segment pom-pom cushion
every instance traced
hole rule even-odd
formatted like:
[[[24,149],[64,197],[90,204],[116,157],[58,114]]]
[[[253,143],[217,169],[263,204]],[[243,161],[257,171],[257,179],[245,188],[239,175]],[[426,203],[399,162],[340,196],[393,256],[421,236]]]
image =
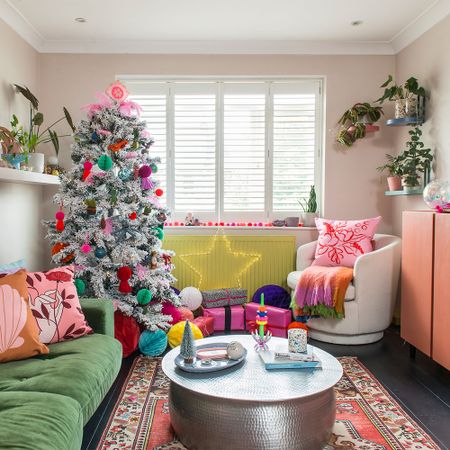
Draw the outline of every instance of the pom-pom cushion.
[[[260,304],[261,294],[264,293],[265,305],[288,309],[290,308],[291,298],[289,293],[282,287],[278,285],[265,285],[260,288],[255,292],[251,301]]]
[[[91,328],[87,323],[84,315],[81,309],[76,287],[73,278],[74,273],[73,266],[67,266],[44,272],[29,272],[26,278],[29,295],[30,307],[35,318],[39,329],[39,336],[42,343],[54,343],[71,339],[78,338],[92,332]]]
[[[144,330],[141,335],[139,341],[139,349],[141,353],[147,356],[158,356],[162,354],[165,350],[167,346],[168,340],[166,333],[160,329],[154,331]]]
[[[169,344],[172,349],[180,345],[182,340],[185,325],[185,321],[182,321],[172,326],[167,335]],[[202,339],[203,335],[199,327],[192,323],[188,322],[190,326],[193,333],[194,339]]]
[[[49,349],[39,341],[39,331],[28,304],[28,295],[26,279],[26,270],[22,269],[15,273],[0,278],[0,362],[5,362],[15,360],[25,359],[36,355],[49,353]]]
[[[372,242],[377,226],[382,217],[349,221],[343,220],[334,220],[320,219],[316,218],[316,224],[319,234],[316,250],[315,259],[312,265],[329,266],[339,266],[354,267],[357,258],[362,255],[371,252],[373,248]]]
[[[136,321],[133,317],[124,315],[119,311],[114,312],[114,335],[117,340],[122,344],[122,348],[123,358],[127,357],[137,350],[140,336],[140,328]]]

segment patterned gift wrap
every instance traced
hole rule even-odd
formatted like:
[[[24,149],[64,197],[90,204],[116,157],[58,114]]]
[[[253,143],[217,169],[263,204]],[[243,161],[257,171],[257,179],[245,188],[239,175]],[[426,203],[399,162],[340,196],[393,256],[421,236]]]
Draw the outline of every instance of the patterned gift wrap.
[[[214,331],[226,331],[245,330],[245,322],[244,318],[245,314],[242,305],[234,305],[232,306],[227,306],[216,308],[209,308],[205,309],[204,313],[204,317],[214,317]]]
[[[247,302],[247,290],[239,288],[228,288],[230,289],[222,288],[224,289],[211,290],[202,292],[203,301],[202,302],[203,307],[208,308],[215,308],[227,306],[237,305],[241,305]]]

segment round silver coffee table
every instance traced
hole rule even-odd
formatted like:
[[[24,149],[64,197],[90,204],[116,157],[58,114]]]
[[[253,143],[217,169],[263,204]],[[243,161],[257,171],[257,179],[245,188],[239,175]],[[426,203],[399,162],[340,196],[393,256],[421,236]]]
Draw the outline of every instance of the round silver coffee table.
[[[317,348],[313,350],[322,362],[322,369],[308,369],[266,370],[260,358],[253,348],[254,342],[250,335],[228,335],[211,337],[196,341],[197,345],[208,343],[238,341],[246,347],[248,352],[246,360],[232,368],[208,374],[190,374],[175,367],[174,360],[179,353],[179,347],[172,350],[163,358],[162,365],[163,370],[170,380],[169,405],[171,423],[179,440],[190,450],[320,450],[327,444],[335,419],[335,398],[333,386],[340,380],[343,373],[340,363],[331,355]],[[269,343],[269,348],[278,348],[283,343],[287,350],[287,339],[273,337]]]

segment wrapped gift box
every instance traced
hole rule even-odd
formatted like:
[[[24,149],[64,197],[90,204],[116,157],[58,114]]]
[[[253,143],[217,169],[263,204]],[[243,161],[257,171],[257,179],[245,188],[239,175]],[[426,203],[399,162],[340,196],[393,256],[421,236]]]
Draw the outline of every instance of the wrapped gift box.
[[[241,305],[235,305],[233,306],[228,306],[216,308],[208,308],[204,310],[204,317],[214,317],[214,331],[220,331],[245,330],[244,309]]]
[[[202,332],[203,336],[206,337],[211,335],[214,331],[214,317],[202,316],[200,316],[195,318],[192,322],[193,324],[197,325]]]
[[[203,297],[202,306],[205,308],[214,308],[226,306],[239,305],[246,303],[248,299],[246,290],[239,288],[222,288],[224,289],[219,289],[207,291],[202,291],[202,299]]]
[[[272,306],[266,306],[267,309],[268,321],[267,329],[270,330],[273,336],[287,338],[288,325],[292,322],[292,311]],[[256,320],[256,314],[259,304],[251,302],[245,305],[246,327],[247,331],[251,331],[257,327],[255,320]]]

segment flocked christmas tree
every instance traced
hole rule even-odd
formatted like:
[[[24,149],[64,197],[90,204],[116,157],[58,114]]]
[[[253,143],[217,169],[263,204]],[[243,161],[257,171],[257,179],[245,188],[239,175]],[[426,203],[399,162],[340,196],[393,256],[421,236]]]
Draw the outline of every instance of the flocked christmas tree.
[[[135,319],[148,330],[167,329],[172,317],[162,313],[162,304],[166,301],[178,307],[180,301],[169,285],[176,280],[172,275],[171,253],[160,248],[164,234],[163,228],[168,212],[160,203],[159,198],[164,194],[152,176],[157,172],[158,159],[152,157],[151,147],[153,141],[144,121],[139,120],[140,106],[126,98],[128,94],[125,87],[118,82],[110,86],[105,94],[98,94],[99,102],[87,107],[87,120],[82,120],[75,132],[72,148],[73,167],[61,177],[60,192],[54,197],[61,210],[55,214],[56,221],[48,222],[48,237],[53,245],[52,249],[53,261],[59,265],[74,264],[77,289],[81,296],[112,299],[121,312]]]

